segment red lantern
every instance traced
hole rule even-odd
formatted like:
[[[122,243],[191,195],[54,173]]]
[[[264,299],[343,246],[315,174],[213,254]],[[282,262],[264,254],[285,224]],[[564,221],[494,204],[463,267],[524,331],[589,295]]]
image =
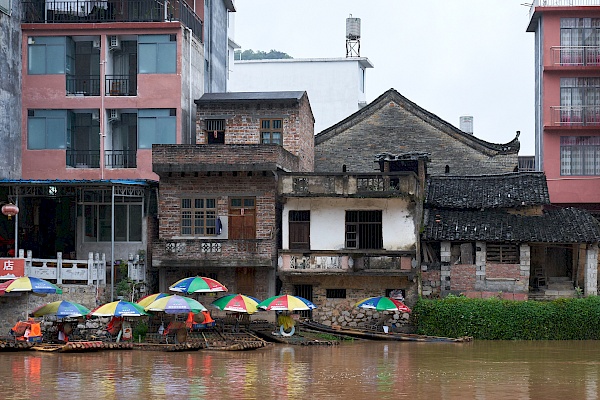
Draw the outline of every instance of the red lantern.
[[[13,217],[11,216],[17,215],[19,212],[19,208],[15,205],[11,203],[10,203],[3,205],[1,210],[3,214],[7,216],[9,220]]]

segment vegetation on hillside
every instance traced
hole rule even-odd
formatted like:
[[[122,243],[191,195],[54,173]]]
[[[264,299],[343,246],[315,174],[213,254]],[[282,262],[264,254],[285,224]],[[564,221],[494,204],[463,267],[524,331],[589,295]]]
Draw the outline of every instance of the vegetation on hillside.
[[[251,60],[274,59],[292,59],[292,57],[286,53],[279,51],[275,50],[271,50],[267,52],[259,50],[255,51],[251,49],[242,51],[240,50],[235,50],[235,60]]]

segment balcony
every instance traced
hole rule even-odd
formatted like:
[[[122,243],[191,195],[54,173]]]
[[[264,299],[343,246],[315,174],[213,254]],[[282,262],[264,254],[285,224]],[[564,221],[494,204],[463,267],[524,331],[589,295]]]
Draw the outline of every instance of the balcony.
[[[366,274],[394,274],[399,275],[413,273],[412,261],[413,255],[409,254],[385,254],[381,250],[373,254],[367,254],[363,253],[345,254],[334,253],[325,251],[314,251],[306,250],[303,252],[284,250],[280,252],[278,263],[278,269],[280,273],[301,274],[349,274],[353,273]]]
[[[152,151],[153,171],[160,175],[167,175],[171,173],[244,171],[253,172],[283,170],[298,170],[298,158],[279,145],[269,144],[247,144],[231,145],[227,144],[215,145],[180,145],[154,145]]]
[[[151,0],[124,0],[90,1],[71,0],[61,1],[49,0],[45,1],[34,0],[22,2],[23,11],[22,18],[22,23],[99,23],[122,22],[151,22],[178,21],[191,30],[196,37],[202,41],[202,21],[183,0],[175,0],[162,2]]]
[[[565,67],[572,66],[600,66],[600,46],[556,46],[551,48],[551,62],[553,66],[561,66]]]
[[[84,96],[100,96],[100,75],[80,76],[74,76],[66,75],[66,89],[67,95]]]
[[[273,258],[276,253],[276,247],[274,241],[270,239],[188,239],[175,238],[161,240],[153,246],[153,264],[163,265],[171,267],[183,266],[206,267],[235,267],[239,266],[250,267],[273,267]]]
[[[595,127],[600,126],[600,105],[596,105],[594,106],[555,106],[551,107],[551,122],[552,126],[573,127],[577,127],[590,126]]]
[[[340,196],[373,197],[417,196],[420,191],[417,177],[414,173],[401,172],[397,173],[373,174],[329,174],[307,173],[290,173],[282,176],[279,189],[281,194],[288,197],[336,197]]]
[[[66,165],[73,168],[100,168],[100,150],[67,150],[66,155]]]
[[[137,168],[137,159],[136,161],[137,150],[105,150],[105,166],[108,168]]]
[[[137,93],[137,84],[135,74],[133,78],[129,75],[107,75],[105,81],[105,94],[112,96],[135,96]]]

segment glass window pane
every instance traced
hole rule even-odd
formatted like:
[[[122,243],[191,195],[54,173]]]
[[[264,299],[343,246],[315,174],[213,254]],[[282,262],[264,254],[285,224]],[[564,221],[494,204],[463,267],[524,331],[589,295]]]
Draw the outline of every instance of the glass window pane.
[[[64,118],[46,118],[46,127],[47,137],[46,148],[51,149],[62,149],[66,148],[66,122]]]
[[[97,242],[97,225],[96,212],[97,206],[93,205],[84,205],[85,227],[85,231],[84,242]]]
[[[46,129],[45,118],[28,117],[28,149],[35,150],[40,149],[44,149],[46,145],[45,142],[45,137]]]
[[[157,119],[157,129],[156,142],[154,143],[161,144],[176,144],[176,117],[161,117]]]
[[[151,149],[156,137],[156,122],[155,118],[138,118],[138,148],[143,149]]]
[[[129,242],[142,242],[142,205],[129,205]]]
[[[141,74],[148,74],[157,72],[156,61],[157,63],[157,49],[156,44],[139,44],[138,58],[139,72]]]
[[[51,45],[47,46],[47,56],[46,63],[47,67],[46,74],[65,74],[65,48],[64,44],[61,45]]]
[[[273,120],[273,128],[276,129],[281,129],[282,125],[282,120]]]
[[[270,120],[262,120],[262,128],[265,129],[269,129],[270,127]]]
[[[28,50],[28,74],[46,74],[46,45],[29,45]]]
[[[111,230],[111,205],[100,205],[99,208],[98,227],[99,225],[99,241],[106,242],[110,242],[112,233]]]
[[[114,221],[115,227],[114,226],[115,236],[115,241],[123,242],[127,241],[127,230],[128,226],[127,209],[127,205],[115,205],[115,217]]]
[[[158,73],[176,73],[177,48],[176,43],[172,42],[166,43],[158,44],[157,64],[156,71]]]

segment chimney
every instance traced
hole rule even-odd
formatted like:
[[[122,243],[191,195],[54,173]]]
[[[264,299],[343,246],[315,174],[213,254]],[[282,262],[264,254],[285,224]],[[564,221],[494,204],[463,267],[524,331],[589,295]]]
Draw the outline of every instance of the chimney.
[[[460,130],[461,130],[466,133],[473,135],[473,116],[461,116],[460,119]]]

